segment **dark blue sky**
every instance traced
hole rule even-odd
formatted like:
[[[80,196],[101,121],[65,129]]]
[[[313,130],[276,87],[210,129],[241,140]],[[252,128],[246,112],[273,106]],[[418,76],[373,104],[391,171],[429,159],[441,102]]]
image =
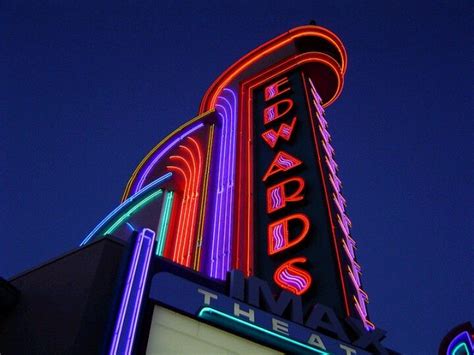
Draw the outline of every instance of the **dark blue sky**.
[[[78,1],[3,1],[0,7],[0,100],[1,204],[0,275],[6,278],[76,247],[86,234],[117,204],[130,174],[147,151],[173,129],[195,115],[201,97],[210,83],[236,59],[270,38],[312,19],[338,34],[346,46],[349,61],[343,94],[327,113],[355,237],[358,243],[358,257],[363,269],[363,281],[370,298],[369,312],[377,325],[389,331],[387,344],[407,354],[434,354],[443,335],[456,324],[473,319],[473,191],[474,171],[472,71],[472,5],[467,1],[342,1],[279,1],[151,1],[125,5]]]

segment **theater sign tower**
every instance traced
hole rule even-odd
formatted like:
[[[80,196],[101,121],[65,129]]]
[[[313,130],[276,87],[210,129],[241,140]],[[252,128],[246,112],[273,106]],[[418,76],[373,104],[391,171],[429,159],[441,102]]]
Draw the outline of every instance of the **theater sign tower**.
[[[367,311],[368,297],[361,283],[361,268],[357,261],[355,239],[352,234],[330,132],[331,117],[330,109],[342,92],[348,59],[342,41],[332,32],[322,27],[310,25],[292,29],[266,42],[241,58],[220,74],[204,94],[197,115],[168,135],[148,153],[133,172],[122,196],[121,204],[96,226],[84,240],[77,252],[84,252],[106,240],[120,244],[122,249],[117,259],[123,272],[113,277],[112,287],[115,301],[108,306],[109,316],[101,332],[101,347],[110,354],[216,352],[229,351],[240,353],[395,354],[381,344],[385,332],[373,323]],[[174,328],[170,325],[182,324],[186,329]]]

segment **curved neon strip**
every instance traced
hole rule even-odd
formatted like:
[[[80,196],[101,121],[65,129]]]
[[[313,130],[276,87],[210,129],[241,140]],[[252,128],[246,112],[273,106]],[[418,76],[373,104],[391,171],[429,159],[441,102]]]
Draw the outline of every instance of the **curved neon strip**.
[[[227,228],[229,226],[231,217],[230,212],[231,206],[229,202],[229,194],[228,194],[230,186],[229,165],[232,161],[231,152],[230,154],[232,143],[232,135],[231,128],[232,112],[228,113],[224,106],[216,104],[216,107],[220,106],[225,113],[226,117],[225,119],[226,123],[226,138],[224,142],[224,152],[223,161],[225,164],[223,168],[222,185],[223,183],[223,197],[222,201],[223,215],[219,222],[223,227],[221,236],[222,238],[222,245],[221,249],[222,257],[222,261],[217,270],[218,277],[222,279],[225,278],[225,274],[226,266],[230,251],[229,243],[231,237]],[[223,97],[221,98],[231,110],[228,100]]]
[[[178,226],[176,232],[176,236],[174,240],[173,251],[173,256],[170,258],[174,261],[180,263],[177,258],[179,257],[178,252],[180,248],[181,240],[181,232],[183,228],[184,218],[185,214],[187,210],[186,208],[187,204],[187,198],[189,186],[188,178],[185,172],[182,168],[174,166],[166,166],[170,170],[174,170],[182,174],[184,180],[184,184],[183,195],[181,201],[180,212],[178,222]]]
[[[230,93],[231,97],[227,98],[223,96],[219,97],[223,104],[215,104],[222,122],[220,142],[219,157],[217,177],[217,191],[215,195],[212,243],[211,248],[211,261],[210,276],[219,279],[224,279],[227,272],[231,268],[232,246],[233,218],[235,174],[236,136],[236,112],[237,98],[235,94],[232,90],[225,88],[223,92]]]
[[[191,205],[192,203],[191,198],[194,176],[194,172],[186,159],[181,156],[171,156],[169,160],[174,159],[179,161],[184,164],[187,172],[182,169],[182,173],[185,178],[185,187],[182,202],[180,214],[180,218],[176,235],[176,240],[174,248],[175,248],[173,256],[174,261],[183,265],[186,265],[186,259],[183,251],[185,250],[188,230],[189,217]]]
[[[459,348],[460,350],[464,345],[464,349],[467,354],[470,354],[468,350],[472,351],[470,353],[474,352],[474,344],[472,340],[471,336],[468,331],[463,331],[454,337],[449,344],[447,350],[447,355],[461,355],[461,353],[458,353]]]
[[[335,46],[341,56],[341,65],[337,64],[339,72],[344,75],[347,64],[347,55],[341,40],[332,32],[322,27],[316,26],[303,26],[292,29],[288,32],[277,37],[267,42],[245,55],[231,66],[217,78],[207,91],[200,105],[200,112],[206,111],[206,109],[213,108],[221,91],[225,87],[241,73],[257,61],[288,44],[297,38],[307,36],[321,37],[327,40]],[[335,100],[336,96],[325,104],[327,106]],[[335,63],[337,61],[333,59]]]
[[[225,125],[228,120],[223,118],[222,113],[218,113],[221,118],[222,125],[221,130],[221,135],[219,145],[220,145],[219,154],[219,162],[217,176],[217,190],[215,195],[214,212],[214,217],[212,239],[211,260],[211,264],[210,277],[217,277],[217,267],[219,260],[221,254],[217,251],[220,247],[220,240],[221,234],[220,230],[222,226],[221,222],[222,206],[222,196],[224,189],[222,182],[222,172],[223,158],[224,156],[223,151],[225,138],[224,134],[225,130]]]
[[[213,112],[215,110],[209,110],[192,119],[180,126],[168,135],[149,151],[147,155],[144,157],[135,169],[126,186],[121,200],[124,201],[130,193],[131,188],[135,181],[137,176],[149,159],[154,154],[164,145],[168,143],[171,138],[175,136],[180,132],[202,119]]]
[[[124,201],[105,217],[87,236],[80,244],[80,247],[84,245],[105,225],[117,214],[130,205],[132,202],[141,197],[149,191],[154,188],[161,183],[171,178],[173,174],[170,171],[152,182],[145,187],[141,190]]]
[[[181,260],[180,264],[190,267],[192,259],[191,251],[191,247],[193,243],[195,208],[196,210],[197,204],[196,197],[198,193],[197,189],[199,181],[201,157],[199,160],[199,167],[197,166],[194,154],[191,149],[185,146],[181,146],[189,156],[189,157],[192,162],[192,168],[182,156],[178,157],[187,167],[189,171],[189,179],[190,177],[189,187],[185,193],[184,199],[187,201],[186,208],[183,207],[184,211],[183,223],[181,224],[182,228],[179,235],[180,244],[178,250],[178,260]],[[188,137],[188,139],[197,144],[192,138]],[[197,147],[199,157],[200,155],[199,147]]]
[[[236,166],[236,152],[237,118],[237,96],[232,90],[225,88],[224,91],[230,93],[232,96],[233,101],[233,105],[230,104],[228,100],[224,98],[231,108],[231,138],[231,154],[229,157],[229,162],[230,169],[228,189],[228,197],[230,201],[228,205],[229,213],[229,222],[227,246],[228,254],[227,252],[225,268],[223,273],[225,278],[227,271],[231,270],[232,252],[232,242],[233,226],[235,215],[236,214],[231,212],[234,210],[235,184]]]
[[[197,178],[196,163],[194,155],[188,147],[182,146],[182,147],[188,154],[192,163],[192,171],[190,174],[191,179],[189,193],[188,197],[189,204],[187,213],[186,224],[184,228],[183,243],[183,248],[181,254],[185,261],[183,265],[190,266],[190,259],[191,255],[190,252],[192,241],[193,233],[192,228],[194,205],[194,198],[196,187]]]
[[[204,227],[205,221],[210,220],[205,218],[206,214],[207,204],[206,206],[207,199],[208,193],[209,195],[208,187],[210,172],[212,154],[212,150],[214,141],[214,131],[215,127],[213,123],[209,129],[208,143],[207,150],[203,184],[202,191],[201,205],[200,210],[199,223],[197,235],[197,239],[195,255],[194,262],[194,268],[196,271],[200,271],[201,265],[201,256],[203,240]]]
[[[186,137],[205,125],[201,123],[193,127],[192,127],[182,134],[174,139],[159,152],[149,164],[145,170],[140,177],[138,182],[136,186],[134,187],[133,192],[139,191],[142,187],[148,175],[156,164],[158,163],[161,158],[179,142],[183,140]]]
[[[220,145],[219,154],[219,162],[217,176],[217,190],[215,195],[213,228],[212,239],[211,260],[211,264],[210,277],[217,277],[217,270],[218,260],[220,257],[220,253],[217,251],[220,247],[220,239],[221,235],[220,231],[222,224],[220,223],[221,219],[222,207],[222,196],[224,189],[222,181],[222,168],[223,164],[224,154],[223,150],[225,146],[225,128],[228,121],[220,112],[218,113],[221,118],[222,125],[221,128],[221,135],[219,145]]]
[[[134,206],[120,217],[116,222],[105,231],[105,234],[110,234],[114,232],[124,221],[138,210],[145,206],[150,202],[156,197],[160,196],[162,194],[162,190],[160,189],[144,199]]]
[[[193,144],[197,153],[198,159],[197,167],[195,169],[195,182],[194,189],[192,197],[192,215],[190,231],[189,230],[190,237],[190,241],[188,245],[188,260],[187,266],[190,267],[193,260],[193,255],[195,255],[195,251],[198,237],[199,236],[195,235],[197,221],[196,220],[198,209],[199,195],[200,197],[199,189],[201,185],[202,176],[203,160],[201,149],[197,141],[191,137],[187,137]],[[194,162],[194,155],[193,160]],[[194,251],[194,253],[191,252]]]
[[[455,347],[452,353],[452,355],[456,355],[469,354],[469,350],[466,343],[462,343]],[[458,350],[460,349],[463,348],[463,352],[459,352],[458,354]],[[451,355],[450,353],[449,355]]]
[[[330,355],[330,353],[314,348],[306,344],[297,341],[290,338],[271,331],[248,322],[246,322],[238,318],[216,310],[209,307],[204,307],[199,311],[198,317],[209,320],[210,317],[214,314],[220,317],[231,321],[247,327],[256,331],[264,335],[276,338],[280,341],[287,342],[315,353],[323,355]]]
[[[464,346],[464,350],[469,354],[469,350],[472,352],[470,353],[474,352],[474,346],[473,342],[474,336],[472,338],[471,336],[467,330],[465,330],[454,337],[454,339],[449,343],[447,351],[447,355],[458,355],[458,350],[462,347]]]
[[[185,215],[180,236],[180,240],[181,242],[179,246],[178,255],[183,261],[182,262],[183,265],[188,266],[188,256],[186,253],[187,248],[190,241],[190,228],[189,226],[193,208],[193,194],[196,175],[195,166],[195,162],[194,157],[189,148],[183,146],[179,146],[186,150],[190,156],[192,162],[192,169],[187,160],[182,157],[180,157],[189,170],[189,187],[185,196],[184,197],[187,203],[185,211]]]
[[[454,337],[449,344],[445,355],[455,355],[470,354],[468,355],[474,354],[474,345],[473,343],[474,335],[472,335],[466,330],[465,330]]]
[[[196,237],[196,220],[198,207],[199,191],[202,175],[202,164],[203,160],[200,146],[196,140],[191,137],[187,137],[189,145],[180,145],[180,148],[186,156],[180,155],[173,155],[169,159],[179,162],[183,168],[175,166],[170,166],[167,168],[179,171],[183,176],[185,180],[185,185],[176,235],[172,260],[184,266],[191,267],[193,263],[193,257],[195,253]]]
[[[274,274],[274,280],[280,287],[289,291],[297,295],[300,295],[307,291],[310,286],[312,282],[310,275],[304,270],[292,265],[299,263],[304,263],[308,260],[304,257],[298,257],[289,260],[278,267]]]

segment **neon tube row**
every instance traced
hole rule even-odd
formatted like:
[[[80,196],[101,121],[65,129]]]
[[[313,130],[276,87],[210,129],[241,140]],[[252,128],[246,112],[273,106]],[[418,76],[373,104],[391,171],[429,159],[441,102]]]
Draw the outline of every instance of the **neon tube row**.
[[[193,137],[187,137],[185,143],[179,146],[180,155],[173,155],[168,159],[176,165],[166,166],[169,170],[174,172],[184,180],[184,189],[174,244],[172,256],[172,260],[187,267],[192,267],[194,264],[194,259],[196,244],[196,230],[198,207],[201,191],[201,183],[203,172],[203,160],[202,151],[199,143]]]
[[[203,184],[200,209],[199,222],[197,234],[197,239],[194,264],[194,269],[201,272],[201,256],[203,249],[204,232],[206,221],[207,199],[209,194],[208,187],[210,176],[214,135],[215,126],[213,124],[209,127],[208,142],[206,157],[205,168],[203,179]]]
[[[225,87],[218,99],[214,119],[219,120],[217,125],[205,115],[199,117],[182,126],[153,149],[141,163],[127,186],[125,196],[133,194],[103,220],[82,242],[81,246],[87,243],[93,238],[107,234],[124,235],[123,226],[127,225],[131,230],[146,227],[156,231],[157,239],[156,255],[168,258],[179,264],[205,273],[212,278],[224,279],[231,266],[233,254],[233,218],[236,157],[237,95],[231,90]],[[158,211],[156,203],[151,212],[147,209],[140,215],[143,208],[160,196],[163,199]],[[149,181],[160,172],[166,174],[150,183]],[[150,220],[150,215],[155,215],[156,221]]]
[[[166,154],[180,142],[190,135],[204,126],[204,123],[199,123],[186,129],[182,134],[171,140],[155,153],[155,156],[148,163],[144,169],[141,169],[142,173],[138,179],[137,183],[132,190],[131,193],[135,193],[141,189],[144,186],[145,182],[156,165]]]
[[[332,197],[334,203],[337,207],[337,218],[338,224],[344,236],[342,240],[342,246],[345,252],[350,265],[348,267],[347,272],[357,294],[353,297],[355,309],[356,309],[367,330],[375,328],[373,324],[369,321],[366,306],[368,302],[368,296],[362,289],[359,276],[362,270],[355,260],[355,242],[350,234],[351,222],[345,211],[346,201],[341,192],[341,181],[337,175],[338,166],[334,160],[334,150],[330,143],[331,137],[327,130],[328,124],[324,117],[324,110],[321,103],[321,99],[316,90],[312,80],[308,78],[313,103],[319,123],[319,130],[323,139],[321,143],[324,149],[325,155],[325,162],[330,172],[329,179],[334,190]]]
[[[212,235],[210,269],[209,276],[219,279],[225,279],[227,271],[230,271],[232,256],[232,245],[233,217],[235,174],[236,138],[237,112],[236,113],[237,99],[235,94],[232,90],[225,88],[219,97],[216,104],[216,110],[221,120],[217,174],[216,191],[215,196],[212,227]]]

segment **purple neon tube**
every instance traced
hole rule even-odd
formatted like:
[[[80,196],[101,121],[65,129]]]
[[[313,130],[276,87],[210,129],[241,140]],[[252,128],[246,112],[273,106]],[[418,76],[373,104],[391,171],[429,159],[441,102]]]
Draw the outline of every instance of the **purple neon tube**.
[[[133,343],[137,327],[138,317],[139,312],[143,299],[143,295],[147,277],[150,263],[155,236],[155,233],[152,231],[147,229],[142,233],[148,232],[149,236],[143,238],[147,241],[147,246],[145,250],[145,259],[142,265],[142,270],[140,280],[138,286],[137,292],[137,296],[133,305],[133,311],[131,323],[129,329],[128,336],[126,342],[125,354],[131,354],[131,350]]]
[[[327,155],[333,156],[334,155],[334,151],[333,147],[328,143],[330,142],[326,142],[323,140],[321,141],[324,149]]]
[[[228,220],[228,228],[225,235],[226,236],[225,255],[225,262],[223,263],[222,278],[225,278],[227,272],[231,267],[231,260],[232,252],[231,248],[233,227],[233,215],[232,211],[234,206],[234,181],[235,177],[236,143],[236,121],[237,123],[236,112],[237,98],[233,91],[224,88],[224,92],[229,92],[232,96],[232,104],[225,98],[223,98],[227,103],[231,109],[230,114],[230,133],[231,139],[230,150],[230,154],[228,162],[228,170],[229,172],[227,184],[227,204],[226,204]]]
[[[354,245],[353,243],[349,241],[347,242],[343,240],[343,247],[346,252],[347,257],[351,259],[349,260],[353,260],[355,257],[354,249]]]
[[[138,235],[135,244],[126,283],[123,294],[111,344],[109,355],[122,354],[131,354],[140,308],[142,303],[144,290],[146,282],[155,236],[155,232],[145,228]]]
[[[327,122],[324,116],[324,110],[321,104],[321,99],[316,90],[314,85],[310,78],[311,92],[313,96],[313,102],[319,122],[319,129],[324,140],[321,142],[326,153],[325,159],[326,163],[330,170],[329,179],[335,191],[333,200],[342,216],[338,219],[338,223],[348,243],[343,243],[343,247],[348,255],[350,260],[350,265],[351,271],[349,275],[355,285],[357,302],[355,305],[367,331],[373,327],[367,322],[367,313],[366,306],[367,296],[360,288],[360,281],[358,273],[359,268],[353,257],[355,257],[353,247],[355,244],[350,236],[350,221],[345,212],[345,200],[340,191],[341,181],[337,175],[338,166],[333,158],[334,150],[330,143],[331,137],[327,129]]]
[[[183,131],[183,133],[169,142],[157,152],[155,153],[156,155],[148,164],[138,180],[138,182],[133,189],[132,194],[138,191],[142,188],[144,184],[146,179],[153,168],[160,160],[163,156],[179,142],[192,133],[204,126],[204,123],[199,123]]]
[[[448,346],[447,353],[447,355],[457,355],[455,354],[454,353],[454,349],[458,346],[463,343],[467,345],[466,346],[470,351],[474,351],[474,346],[470,335],[468,331],[464,331],[459,334],[452,340]]]
[[[327,155],[325,160],[327,164],[330,169],[331,173],[334,175],[338,174],[337,173],[336,168],[337,170],[337,165],[334,160],[329,158],[328,159]]]
[[[221,179],[222,171],[223,150],[225,135],[224,137],[225,129],[226,119],[224,119],[221,113],[219,113],[222,122],[221,127],[221,133],[219,145],[219,150],[216,187],[215,195],[213,219],[212,238],[210,260],[211,264],[210,271],[210,277],[217,277],[216,274],[218,258],[219,258],[218,252],[220,241],[220,227],[221,227],[219,222],[220,218],[222,200],[223,188]]]
[[[210,276],[215,278],[224,279],[227,271],[230,269],[232,250],[231,251],[233,218],[232,213],[234,197],[235,161],[236,119],[236,110],[237,98],[232,90],[225,88],[216,105],[216,110],[220,117],[222,122],[221,129],[218,166],[217,169],[217,188],[214,206],[211,251],[210,255],[211,259]],[[223,96],[227,94],[228,97]]]
[[[331,176],[330,174],[329,178],[331,183],[333,187],[336,192],[340,192],[341,184],[341,183],[340,179],[336,176]]]
[[[345,211],[342,215],[341,213],[341,220],[343,224],[347,230],[350,230],[351,226],[351,222],[350,220],[345,213]]]
[[[324,126],[319,125],[319,127],[320,131],[323,136],[325,141],[329,143],[331,138],[330,134],[329,133],[326,128],[322,127]]]
[[[297,277],[299,276],[292,275],[285,269],[280,275],[281,279],[287,283],[294,286],[297,289],[301,291],[302,290],[306,287],[307,283],[302,277]]]

